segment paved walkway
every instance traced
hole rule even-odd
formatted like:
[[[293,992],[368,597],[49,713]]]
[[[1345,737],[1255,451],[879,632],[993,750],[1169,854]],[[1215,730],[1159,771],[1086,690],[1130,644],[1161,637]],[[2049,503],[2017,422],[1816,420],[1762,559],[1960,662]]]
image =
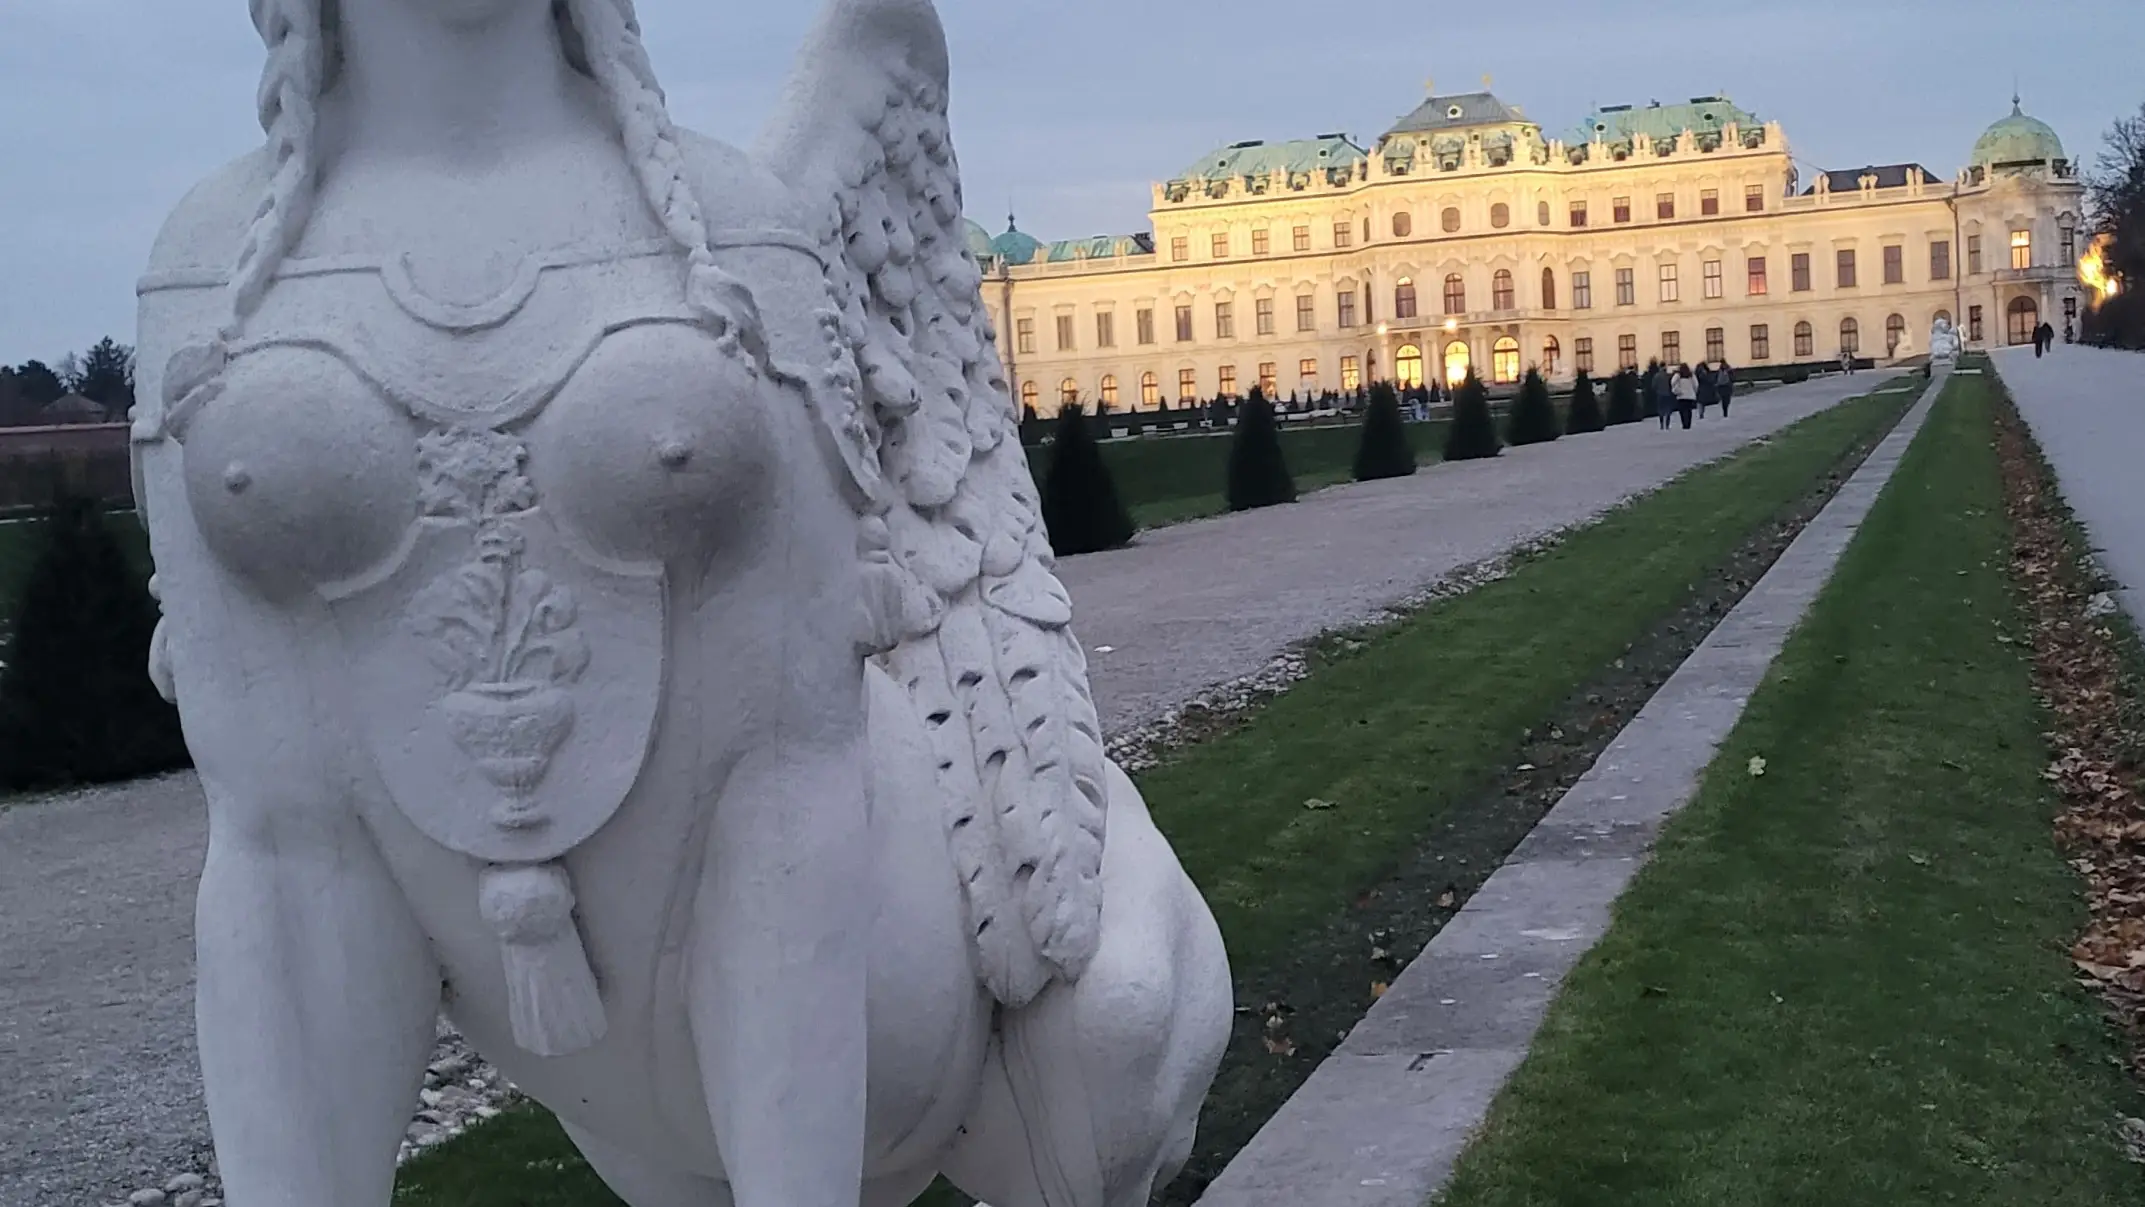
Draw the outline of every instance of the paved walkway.
[[[2029,350],[2005,349],[1994,356],[1997,370],[2057,475],[2060,491],[2087,531],[2103,568],[2122,585],[2118,597],[2134,619],[2145,625],[2145,354],[2058,344],[2050,355],[2036,359]]]
[[[1639,424],[1479,462],[1439,467],[1406,480],[1335,488],[1291,507],[1188,524],[1150,534],[1129,550],[1068,560],[1062,571],[1076,599],[1081,637],[1092,650],[1092,674],[1105,728],[1117,734],[1221,683],[1257,672],[1288,646],[1403,601],[1459,567],[1495,556],[1524,541],[1587,520],[1629,497],[1881,383],[1877,375],[1822,379],[1745,398],[1729,420],[1707,419],[1688,433]],[[205,846],[205,813],[196,780],[184,774],[0,812],[0,1135],[0,1207],[88,1207],[193,1166],[207,1148],[192,1025],[192,901]]]
[[[1924,421],[1945,380],[1939,376],[1916,407],[1510,857],[1391,986],[1340,1046],[1210,1186],[1199,1207],[1417,1207],[1439,1191],[1505,1082],[1519,1066],[1565,977],[1608,929],[1612,905],[1641,867],[1665,822],[1695,795],[1701,774],[1739,719],[1784,643],[1816,598]]]

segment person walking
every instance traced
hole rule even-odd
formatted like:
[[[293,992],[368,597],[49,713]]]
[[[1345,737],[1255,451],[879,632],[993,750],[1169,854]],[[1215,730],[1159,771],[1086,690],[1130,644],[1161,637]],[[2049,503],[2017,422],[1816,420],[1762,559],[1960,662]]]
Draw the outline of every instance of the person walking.
[[[1702,361],[1696,370],[1696,393],[1697,413],[1699,417],[1705,417],[1709,408],[1718,403],[1719,399],[1716,376],[1711,365]]]
[[[1683,430],[1691,430],[1693,423],[1693,414],[1699,395],[1699,383],[1690,365],[1684,363],[1677,368],[1671,387],[1675,407],[1680,416]]]
[[[1715,386],[1723,418],[1728,417],[1734,390],[1734,378],[1731,366],[1723,360],[1718,366],[1715,375]]]
[[[1650,388],[1651,396],[1662,430],[1668,430],[1675,410],[1675,399],[1672,381],[1672,371],[1665,366],[1654,371]]]

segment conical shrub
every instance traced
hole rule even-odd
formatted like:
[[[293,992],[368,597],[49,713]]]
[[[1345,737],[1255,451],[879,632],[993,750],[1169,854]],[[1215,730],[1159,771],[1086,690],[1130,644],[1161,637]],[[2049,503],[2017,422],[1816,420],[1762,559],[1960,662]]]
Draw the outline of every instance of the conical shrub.
[[[1559,438],[1560,432],[1558,417],[1546,382],[1537,370],[1529,369],[1525,376],[1518,396],[1508,416],[1507,435],[1509,445],[1520,446],[1551,442]]]
[[[1361,428],[1361,437],[1354,464],[1354,476],[1359,482],[1408,476],[1416,472],[1417,464],[1397,393],[1389,383],[1380,383],[1373,388]]]
[[[22,588],[0,677],[0,788],[19,790],[121,780],[187,766],[189,760],[176,710],[158,695],[149,677],[149,650],[159,614],[142,573],[131,563],[100,508],[86,499],[66,498],[56,504],[42,525],[41,543]]]
[[[1641,419],[1640,388],[1639,378],[1633,370],[1625,369],[1618,372],[1611,380],[1609,390],[1609,400],[1606,419],[1611,426],[1635,423]]]
[[[1055,553],[1066,556],[1121,547],[1131,541],[1136,531],[1131,515],[1119,496],[1081,403],[1066,403],[1057,417],[1049,467],[1042,490],[1043,520]]]
[[[1453,415],[1446,442],[1445,460],[1454,461],[1495,457],[1502,449],[1484,386],[1471,370],[1465,379],[1453,392]]]
[[[1238,408],[1237,422],[1228,465],[1226,491],[1229,510],[1240,511],[1294,502],[1298,496],[1284,456],[1272,407],[1259,388],[1254,387]]]
[[[1590,375],[1582,369],[1576,376],[1566,427],[1567,434],[1581,434],[1601,431],[1607,425]]]

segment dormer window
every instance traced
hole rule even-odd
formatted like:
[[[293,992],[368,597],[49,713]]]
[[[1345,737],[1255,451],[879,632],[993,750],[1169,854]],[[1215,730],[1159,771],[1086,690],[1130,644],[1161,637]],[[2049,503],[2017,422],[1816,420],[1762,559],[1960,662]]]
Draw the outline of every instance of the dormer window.
[[[1448,119],[1455,120],[1459,120],[1463,115],[1463,108],[1459,105],[1455,104],[1448,107],[1447,114]]]

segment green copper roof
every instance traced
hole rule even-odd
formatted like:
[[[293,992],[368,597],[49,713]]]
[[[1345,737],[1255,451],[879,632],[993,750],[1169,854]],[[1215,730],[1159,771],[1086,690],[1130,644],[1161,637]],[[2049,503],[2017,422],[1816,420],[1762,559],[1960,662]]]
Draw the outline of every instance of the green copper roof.
[[[1147,236],[1114,236],[1103,235],[1082,239],[1055,242],[1047,245],[1045,258],[1049,262],[1066,262],[1084,259],[1109,258],[1119,255],[1145,255],[1154,253],[1151,238]]]
[[[1642,108],[1626,105],[1601,107],[1564,139],[1568,146],[1585,146],[1597,138],[1608,145],[1627,144],[1643,133],[1658,145],[1677,138],[1688,129],[1702,142],[1717,145],[1722,128],[1731,121],[1740,127],[1746,139],[1759,136],[1763,124],[1756,115],[1742,109],[1724,96],[1696,97],[1685,103],[1665,104],[1654,103]]]
[[[993,258],[998,254],[994,246],[992,238],[986,228],[972,220],[964,219],[965,244],[970,253],[979,261]]]
[[[1009,221],[1008,230],[991,241],[994,252],[1010,265],[1025,265],[1033,262],[1042,246],[1039,240],[1019,230]]]
[[[1261,180],[1276,173],[1305,174],[1321,171],[1345,170],[1350,172],[1367,160],[1367,152],[1339,133],[1310,139],[1273,143],[1254,140],[1227,146],[1205,156],[1172,178],[1176,182],[1219,183],[1231,180]]]
[[[1974,145],[1971,162],[1974,166],[1985,167],[2010,164],[2037,163],[2046,160],[2061,160],[2066,158],[2064,147],[2054,130],[2046,124],[2023,113],[2015,97],[2012,114],[1991,125]]]

